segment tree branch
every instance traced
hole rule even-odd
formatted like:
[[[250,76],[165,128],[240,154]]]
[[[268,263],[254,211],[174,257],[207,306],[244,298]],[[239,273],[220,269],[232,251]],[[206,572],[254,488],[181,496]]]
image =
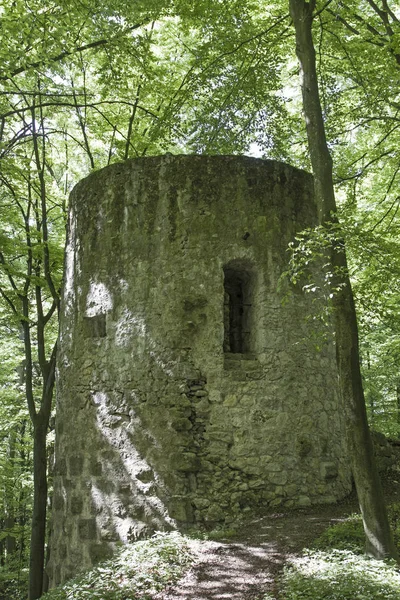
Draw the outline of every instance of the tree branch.
[[[18,312],[13,302],[12,301],[0,286],[0,294],[6,302],[10,307],[12,311],[15,316],[18,316]]]
[[[55,373],[57,350],[57,341],[54,345],[47,367],[47,372],[43,388],[42,401],[41,405],[40,412],[43,417],[48,420],[51,410],[51,406],[53,394],[53,390],[55,381]]]
[[[48,239],[47,214],[46,197],[46,185],[44,175],[44,166],[40,156],[38,142],[38,137],[36,131],[36,122],[35,107],[32,108],[32,124],[33,134],[32,138],[34,149],[35,161],[40,184],[40,191],[41,213],[43,237],[43,243],[44,273],[47,284],[54,299],[58,299],[58,294],[56,290],[52,279],[50,267],[50,261]],[[41,126],[43,126],[43,120],[41,114]]]
[[[6,273],[12,287],[14,291],[18,294],[18,289],[13,277],[12,276],[10,272],[3,253],[0,250],[0,264],[1,264],[5,267],[4,269]]]
[[[30,69],[35,69],[46,64],[47,62],[52,63],[58,62],[69,56],[92,49],[110,45],[114,42],[117,37],[122,37],[148,23],[150,21],[145,21],[134,25],[121,32],[112,39],[102,39],[80,46],[69,51],[64,51],[53,57],[49,57],[48,61],[43,60],[24,65],[12,71],[10,75],[6,75],[0,76],[0,81],[9,81],[14,77]]]

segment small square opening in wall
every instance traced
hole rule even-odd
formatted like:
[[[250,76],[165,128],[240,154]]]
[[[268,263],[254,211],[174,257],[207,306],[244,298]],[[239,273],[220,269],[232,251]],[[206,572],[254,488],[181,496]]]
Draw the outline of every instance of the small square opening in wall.
[[[224,268],[224,342],[223,349],[225,353],[238,354],[246,354],[255,352],[254,311],[254,273],[239,264],[230,264]]]

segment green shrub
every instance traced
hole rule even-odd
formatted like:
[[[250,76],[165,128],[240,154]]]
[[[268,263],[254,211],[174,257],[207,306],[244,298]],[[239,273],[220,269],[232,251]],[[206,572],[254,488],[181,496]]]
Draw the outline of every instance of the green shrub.
[[[23,565],[21,566],[18,556],[13,556],[11,559],[9,558],[5,566],[0,567],[0,600],[22,600],[26,599],[28,591],[28,569]]]
[[[314,542],[313,547],[320,550],[327,550],[331,548],[342,550],[350,550],[356,553],[363,553],[365,545],[365,536],[362,523],[361,515],[357,514],[353,514],[345,520],[327,528]],[[389,520],[395,542],[400,548],[400,503],[395,503],[388,507],[388,512]]]
[[[305,551],[303,556],[292,561],[291,565],[285,568],[281,583],[281,597],[288,600],[400,600],[400,575],[395,564],[375,560],[363,555],[365,539],[361,515],[352,515],[344,521],[327,528],[313,544],[314,549]],[[395,539],[398,545],[400,540],[400,502],[389,507],[389,518]]]
[[[28,587],[27,576],[28,574],[26,569],[19,575],[15,572],[0,569],[0,600],[22,600],[26,599]]]
[[[350,550],[356,553],[362,553],[365,545],[365,536],[361,516],[356,514],[350,516],[344,521],[335,524],[329,527],[317,538],[313,544],[313,548],[321,550],[327,550],[331,548],[342,550]]]
[[[395,564],[372,559],[342,550],[331,550],[330,552],[308,551],[302,557],[294,559],[289,567],[285,567],[282,579],[281,597],[288,600],[400,600],[400,575]]]
[[[88,572],[71,580],[61,587],[52,590],[43,596],[43,600],[137,600],[147,600],[170,583],[176,582],[193,561],[193,553],[186,538],[177,533],[158,533],[150,539],[127,545],[117,552],[111,560],[100,564]]]

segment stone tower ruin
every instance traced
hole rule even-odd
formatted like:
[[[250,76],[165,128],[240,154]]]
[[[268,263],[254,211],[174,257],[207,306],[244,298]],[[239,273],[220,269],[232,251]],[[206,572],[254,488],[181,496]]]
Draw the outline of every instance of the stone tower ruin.
[[[340,398],[332,337],[317,351],[318,319],[309,318],[319,309],[310,297],[281,278],[289,260],[288,245],[296,233],[317,223],[312,176],[285,164],[237,156],[167,156],[135,159],[105,168],[81,181],[72,192],[59,349],[51,572],[54,585],[111,553],[116,543],[133,540],[156,529],[223,524],[261,508],[333,502],[349,493],[350,479],[344,429],[344,414]]]

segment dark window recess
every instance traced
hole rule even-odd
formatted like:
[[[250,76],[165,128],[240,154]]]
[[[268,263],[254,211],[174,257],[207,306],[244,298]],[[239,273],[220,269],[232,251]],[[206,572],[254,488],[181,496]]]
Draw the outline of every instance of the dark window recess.
[[[226,268],[224,274],[224,353],[248,353],[252,352],[251,326],[252,312],[252,304],[251,300],[252,286],[251,276],[248,272],[236,269]]]
[[[106,315],[102,313],[91,317],[84,317],[85,331],[85,337],[99,338],[106,337]]]

